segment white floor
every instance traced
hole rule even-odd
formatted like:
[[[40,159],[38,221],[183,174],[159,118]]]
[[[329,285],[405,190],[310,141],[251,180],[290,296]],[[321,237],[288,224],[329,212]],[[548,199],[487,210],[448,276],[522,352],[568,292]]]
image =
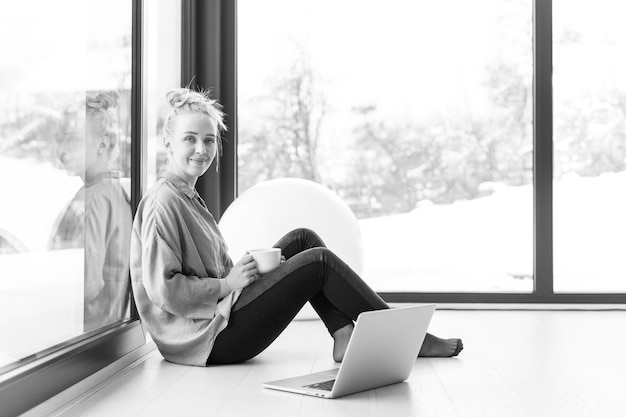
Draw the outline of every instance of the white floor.
[[[542,416],[551,417],[626,416],[625,378],[626,372],[626,311],[585,312],[578,311],[437,311],[431,325],[432,333],[446,337],[461,336],[466,349],[455,359],[418,359],[408,382],[334,400],[327,400],[261,389],[261,382],[333,367],[331,356],[331,341],[320,321],[301,321],[293,323],[269,349],[253,361],[241,365],[206,368],[185,367],[168,363],[156,352],[93,394],[64,412],[63,416],[287,416],[394,416],[468,416]]]

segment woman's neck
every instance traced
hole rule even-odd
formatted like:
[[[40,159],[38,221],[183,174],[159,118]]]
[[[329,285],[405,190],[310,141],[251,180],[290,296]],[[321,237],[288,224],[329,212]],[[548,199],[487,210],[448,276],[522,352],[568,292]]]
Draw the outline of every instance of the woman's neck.
[[[109,177],[112,175],[110,170],[102,170],[104,171],[95,172],[91,172],[87,175],[85,176],[81,176],[81,180],[82,179],[84,184],[88,187],[99,182],[104,178]]]
[[[171,167],[167,169],[167,171],[174,175],[178,177],[184,182],[192,189],[194,189],[197,181],[198,177],[186,175],[185,173],[180,172],[177,170],[171,168]]]

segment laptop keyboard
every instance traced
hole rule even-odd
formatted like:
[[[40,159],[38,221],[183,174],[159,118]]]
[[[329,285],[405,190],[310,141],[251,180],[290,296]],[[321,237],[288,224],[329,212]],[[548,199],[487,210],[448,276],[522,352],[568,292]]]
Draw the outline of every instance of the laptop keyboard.
[[[325,381],[305,386],[307,388],[311,388],[328,391],[332,391],[332,390],[335,380],[327,380],[329,381]]]

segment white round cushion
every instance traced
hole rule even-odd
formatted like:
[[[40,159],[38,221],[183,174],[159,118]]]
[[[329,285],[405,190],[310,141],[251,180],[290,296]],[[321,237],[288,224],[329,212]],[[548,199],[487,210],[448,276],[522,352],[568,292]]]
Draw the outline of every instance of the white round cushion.
[[[364,264],[362,236],[358,222],[354,214],[345,202],[336,194],[324,186],[308,180],[292,178],[283,178],[266,181],[250,188],[235,200],[222,215],[219,224],[220,230],[228,246],[231,257],[235,263],[250,249],[272,247],[283,235],[296,228],[308,228],[316,232],[330,249],[334,252],[358,274],[362,273]],[[300,319],[317,317],[313,309],[308,307],[296,317]]]

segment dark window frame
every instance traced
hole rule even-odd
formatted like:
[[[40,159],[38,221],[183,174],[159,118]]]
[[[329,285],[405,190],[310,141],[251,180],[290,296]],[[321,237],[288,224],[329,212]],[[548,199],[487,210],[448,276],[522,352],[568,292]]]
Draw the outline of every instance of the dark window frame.
[[[533,54],[534,58],[533,101],[533,165],[534,267],[533,293],[451,292],[383,292],[379,293],[387,302],[426,302],[464,304],[491,304],[508,303],[531,304],[626,304],[626,293],[555,293],[553,286],[553,130],[552,57],[552,0],[533,0]],[[237,105],[237,42],[237,0],[213,0],[207,1],[187,0],[188,9],[183,14],[183,27],[189,27],[187,42],[183,44],[183,80],[188,82],[195,76],[195,86],[212,87],[218,100],[223,104],[229,117],[227,124],[230,130],[224,145],[224,156],[220,173],[210,171],[198,185],[199,192],[207,200],[211,210],[217,220],[237,195],[237,121],[236,117]],[[198,22],[204,22],[204,33],[196,31],[193,26],[200,26]]]
[[[18,362],[18,366],[0,375],[0,416],[19,415],[40,404],[144,345],[146,340],[132,296],[130,318],[122,323],[104,328],[69,341],[49,350]],[[145,182],[145,142],[142,113],[143,109],[142,73],[143,69],[143,0],[132,0],[132,80],[131,103],[131,198],[131,207],[134,214],[143,191]]]

